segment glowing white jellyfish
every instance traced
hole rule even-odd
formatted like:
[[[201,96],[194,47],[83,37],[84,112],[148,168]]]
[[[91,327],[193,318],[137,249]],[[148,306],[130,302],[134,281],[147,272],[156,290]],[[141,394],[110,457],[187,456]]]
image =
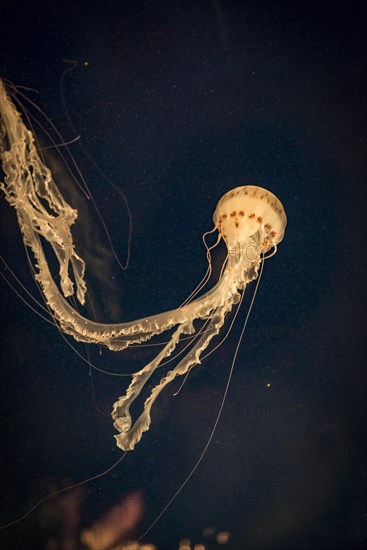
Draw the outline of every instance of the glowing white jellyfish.
[[[154,359],[133,375],[126,393],[115,402],[112,413],[115,427],[119,433],[115,436],[119,447],[124,450],[132,450],[142,437],[142,433],[148,430],[151,422],[151,409],[160,392],[177,376],[186,374],[195,365],[199,364],[204,351],[223,326],[226,316],[240,300],[240,291],[244,292],[249,282],[257,278],[260,266],[265,254],[282,240],[286,225],[286,216],[282,204],[272,193],[259,187],[247,186],[238,187],[225,194],[218,203],[214,215],[214,225],[227,247],[228,253],[218,283],[208,292],[176,309],[126,323],[108,324],[95,322],[82,316],[66,299],[75,293],[80,303],[84,303],[87,289],[84,277],[85,264],[75,251],[71,228],[77,217],[77,212],[63,198],[49,170],[38,153],[32,132],[27,129],[4,86],[0,80],[0,154],[5,178],[1,186],[10,205],[15,208],[25,245],[32,250],[35,260],[35,276],[41,287],[46,302],[63,332],[73,336],[76,340],[89,343],[103,344],[112,350],[122,350],[133,344],[144,342],[163,332],[176,327],[169,340]],[[148,380],[165,359],[171,356],[183,335],[195,334],[194,320],[207,320],[205,330],[200,331],[189,350],[173,369],[169,371],[152,390],[139,417],[133,423],[129,408]],[[51,275],[43,248],[45,240],[52,246],[59,265],[60,290]]]

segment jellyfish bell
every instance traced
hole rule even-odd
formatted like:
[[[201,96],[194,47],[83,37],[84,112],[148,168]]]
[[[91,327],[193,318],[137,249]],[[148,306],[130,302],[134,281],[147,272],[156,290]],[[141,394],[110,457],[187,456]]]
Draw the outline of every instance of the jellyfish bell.
[[[259,252],[266,252],[273,246],[277,245],[283,238],[287,221],[283,205],[274,194],[261,187],[248,185],[238,187],[227,192],[218,203],[213,218],[214,223],[226,244],[229,251],[237,250],[238,246],[241,250],[253,240],[258,233]]]

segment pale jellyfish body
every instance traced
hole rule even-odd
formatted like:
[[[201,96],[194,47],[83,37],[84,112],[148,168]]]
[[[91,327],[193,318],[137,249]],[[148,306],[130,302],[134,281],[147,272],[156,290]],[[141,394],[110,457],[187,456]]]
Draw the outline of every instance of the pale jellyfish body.
[[[84,303],[87,288],[84,277],[85,264],[75,251],[71,228],[77,217],[77,212],[65,201],[53,179],[52,174],[39,155],[32,133],[27,128],[0,80],[2,102],[0,108],[0,155],[5,176],[2,188],[9,204],[15,208],[25,245],[32,249],[35,259],[35,277],[41,286],[45,300],[62,331],[83,342],[102,344],[113,350],[122,350],[130,345],[148,341],[154,336],[176,327],[169,340],[153,360],[133,375],[125,394],[119,398],[113,406],[112,417],[117,431],[116,440],[119,447],[124,450],[132,450],[150,426],[152,406],[163,389],[177,376],[184,375],[195,365],[199,364],[212,339],[220,333],[227,315],[240,300],[241,294],[252,280],[256,279],[265,253],[282,241],[286,225],[286,217],[282,203],[270,192],[257,186],[242,186],[226,193],[218,203],[213,217],[215,228],[226,243],[228,254],[218,282],[213,288],[201,296],[176,309],[129,322],[113,324],[95,322],[81,315],[66,299],[75,292],[80,302]],[[130,412],[131,404],[140,394],[144,386],[162,362],[171,356],[183,335],[195,335],[191,347],[174,368],[168,372],[152,390],[139,417],[133,422]],[[59,264],[60,289],[53,279],[43,250],[44,240],[52,246]],[[197,319],[206,321],[205,330],[197,332],[194,323]]]

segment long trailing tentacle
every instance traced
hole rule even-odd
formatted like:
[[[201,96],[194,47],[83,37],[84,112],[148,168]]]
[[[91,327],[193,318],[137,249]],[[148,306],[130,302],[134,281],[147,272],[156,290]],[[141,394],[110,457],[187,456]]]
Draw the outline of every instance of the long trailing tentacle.
[[[6,91],[0,80],[0,93],[2,97],[0,108],[0,153],[6,180],[1,185],[7,200],[16,210],[25,245],[31,249],[35,257],[35,277],[40,284],[47,304],[64,333],[71,335],[78,341],[105,345],[112,350],[122,350],[132,344],[145,342],[152,337],[195,318],[206,319],[213,309],[213,303],[217,303],[221,295],[221,281],[212,289],[196,301],[177,309],[130,322],[110,324],[106,323],[97,323],[79,314],[64,298],[73,295],[76,284],[76,293],[80,302],[84,303],[87,289],[84,276],[85,266],[83,259],[76,253],[71,232],[71,228],[77,218],[77,211],[66,202],[59,190],[50,171],[39,156],[32,132],[27,129]],[[59,264],[61,293],[50,272],[43,248],[42,237],[52,246]],[[73,281],[69,271],[73,273]]]
[[[124,450],[132,450],[140,440],[144,432],[148,430],[151,422],[151,409],[155,401],[164,388],[178,376],[186,374],[194,365],[200,364],[202,354],[209,344],[213,337],[217,335],[224,323],[226,315],[232,308],[233,304],[238,302],[239,298],[238,292],[234,292],[213,314],[206,330],[191,350],[178,364],[173,370],[169,371],[153,389],[144,404],[144,410],[132,426],[129,410],[131,403],[140,393],[144,385],[162,359],[171,353],[178,341],[180,334],[188,330],[187,324],[181,325],[174,334],[171,340],[154,361],[133,376],[133,379],[125,395],[114,404],[112,416],[115,421],[114,426],[120,433],[115,436],[118,446]]]
[[[191,334],[195,331],[191,322],[181,324],[176,330],[169,341],[156,357],[142,369],[134,374],[131,382],[127,390],[125,395],[120,397],[113,405],[112,417],[115,421],[114,425],[118,431],[123,432],[130,430],[132,422],[129,410],[132,403],[140,394],[144,386],[155,371],[160,365],[164,359],[170,356],[178,344],[182,334]]]
[[[234,305],[240,303],[241,297],[238,289],[245,291],[247,284],[257,278],[260,266],[264,263],[259,255],[259,259],[247,265],[246,271],[243,269],[244,265],[241,259],[233,266],[232,270],[226,271],[221,280],[221,294],[216,308],[212,304],[213,311],[205,331],[175,368],[169,371],[151,391],[150,395],[145,401],[143,411],[133,425],[129,410],[132,403],[139,395],[145,384],[164,358],[170,355],[180,339],[181,334],[194,331],[193,323],[184,323],[179,326],[166,346],[155,359],[140,371],[134,375],[125,395],[120,397],[113,407],[112,415],[114,426],[119,432],[115,437],[119,447],[125,451],[134,449],[135,445],[140,441],[143,433],[148,430],[151,422],[151,409],[155,401],[164,388],[178,376],[185,375],[196,365],[201,363],[202,355],[214,336],[218,335],[224,323],[226,315],[231,311]]]

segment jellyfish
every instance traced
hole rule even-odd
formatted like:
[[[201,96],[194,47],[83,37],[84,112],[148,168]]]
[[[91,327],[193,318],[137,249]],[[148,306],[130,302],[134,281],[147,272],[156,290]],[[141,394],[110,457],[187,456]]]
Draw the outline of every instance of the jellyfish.
[[[45,301],[60,329],[78,341],[103,345],[114,351],[123,350],[131,345],[146,342],[155,336],[172,329],[172,334],[157,355],[139,371],[133,374],[126,392],[115,401],[112,411],[117,446],[125,451],[133,450],[151,424],[151,410],[159,395],[176,377],[186,375],[196,365],[200,364],[204,353],[213,339],[221,333],[227,316],[240,301],[249,283],[257,278],[264,259],[274,254],[284,235],[286,224],[286,216],[283,206],[274,194],[262,187],[247,185],[230,190],[219,201],[213,215],[214,231],[218,232],[218,242],[222,238],[228,250],[218,282],[208,291],[187,301],[176,309],[131,321],[112,324],[93,321],[80,314],[67,298],[75,295],[80,303],[84,305],[87,288],[85,277],[86,263],[76,252],[71,230],[79,214],[63,197],[49,169],[39,153],[33,133],[27,128],[3,82],[0,80],[0,153],[4,177],[1,187],[8,203],[15,209],[24,244],[33,252],[35,277],[42,290]],[[152,389],[139,416],[133,421],[130,409],[151,377],[163,363],[171,357],[184,335],[193,336],[191,346],[175,367],[168,371]],[[45,242],[50,245],[58,262],[59,287],[51,274],[44,250]],[[205,321],[205,330],[196,328],[199,321]]]

